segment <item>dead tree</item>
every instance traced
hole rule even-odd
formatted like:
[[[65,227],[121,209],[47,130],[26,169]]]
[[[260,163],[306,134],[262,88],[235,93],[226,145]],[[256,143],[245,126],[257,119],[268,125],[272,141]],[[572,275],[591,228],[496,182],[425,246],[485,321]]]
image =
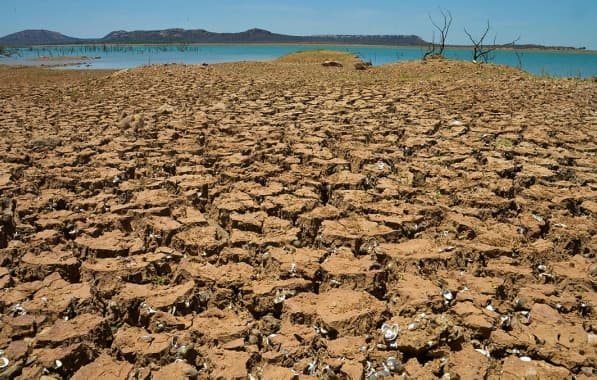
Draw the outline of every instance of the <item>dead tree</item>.
[[[0,45],[0,58],[3,57],[9,57],[15,54],[15,51],[12,49],[10,49]]]
[[[426,51],[423,56],[423,60],[427,59],[428,57],[433,55],[436,54],[435,34],[435,31],[433,31],[432,35],[432,39],[430,43],[429,43]]]
[[[515,47],[514,50],[517,60],[517,65],[516,67],[521,70],[522,70],[523,66],[522,60],[522,56],[523,54],[519,52]]]
[[[447,38],[453,19],[450,10],[444,10],[440,8],[440,11],[443,21],[441,25],[436,22],[430,14],[428,15],[431,22],[434,27],[439,33],[439,41],[436,45],[435,38],[435,30],[433,33],[433,37],[432,41],[424,55],[423,59],[436,55],[443,56],[444,51]]]
[[[481,60],[486,63],[490,61],[490,53],[494,51],[499,47],[496,44],[496,36],[494,36],[493,43],[492,45],[485,45],[485,40],[491,28],[488,20],[486,27],[481,36],[477,40],[470,34],[466,28],[464,30],[473,45],[473,62],[477,63]],[[504,44],[503,46],[511,45],[513,46],[518,41],[520,37],[518,37],[508,44]]]

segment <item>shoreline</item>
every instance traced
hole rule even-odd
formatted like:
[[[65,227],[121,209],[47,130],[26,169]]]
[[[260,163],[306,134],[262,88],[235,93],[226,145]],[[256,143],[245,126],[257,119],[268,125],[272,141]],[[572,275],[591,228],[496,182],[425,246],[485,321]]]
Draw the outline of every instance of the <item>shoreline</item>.
[[[102,53],[93,45],[73,45],[69,48],[63,45],[39,45],[37,54],[46,52],[50,54],[35,57],[35,51],[16,55],[0,60],[0,65],[14,65],[37,66],[55,68],[80,68],[88,70],[116,70],[156,64],[176,63],[183,64],[217,64],[247,61],[264,62],[273,61],[292,53],[331,51],[352,53],[366,60],[370,60],[380,66],[397,62],[416,61],[421,60],[423,50],[421,47],[407,46],[394,48],[390,46],[358,45],[298,44],[205,44],[182,45],[189,48],[181,56],[171,55],[178,45],[168,44],[155,44],[121,45],[108,45],[120,50],[105,52],[103,56],[95,56]],[[525,72],[539,77],[578,78],[589,79],[597,76],[593,63],[595,55],[573,56],[569,51],[523,50],[508,48],[502,48],[495,51],[498,55],[490,63],[498,64],[516,68],[522,68]],[[470,50],[465,47],[446,49],[446,59],[469,62]],[[529,59],[530,65],[518,66],[513,60],[513,52],[521,56],[530,54],[523,59]],[[126,57],[136,55],[137,52],[152,58],[146,62]],[[577,64],[572,69],[558,61],[566,62],[570,61]],[[61,50],[44,50],[42,46],[49,48],[64,46]],[[79,47],[79,52],[89,54],[73,55],[75,46]],[[243,53],[235,53],[235,47]],[[541,63],[532,63],[538,59]],[[556,64],[551,64],[553,59]]]
[[[28,60],[30,61],[37,62],[51,62],[72,61],[91,61],[101,59],[101,57],[81,56],[42,56],[34,58]]]
[[[320,46],[324,47],[335,46],[358,47],[385,48],[391,49],[395,48],[406,49],[426,49],[428,45],[386,45],[370,44],[314,43],[190,43],[178,42],[176,43],[108,43],[72,44],[54,44],[44,45],[16,46],[10,48],[19,49],[42,48],[73,47],[96,46],[104,47],[121,46]],[[572,48],[568,49],[546,48],[522,48],[518,49],[510,47],[498,47],[496,51],[517,51],[570,53],[587,54],[597,54],[597,50]],[[446,50],[469,50],[473,48],[472,46],[462,45],[453,45],[451,46],[446,46]]]

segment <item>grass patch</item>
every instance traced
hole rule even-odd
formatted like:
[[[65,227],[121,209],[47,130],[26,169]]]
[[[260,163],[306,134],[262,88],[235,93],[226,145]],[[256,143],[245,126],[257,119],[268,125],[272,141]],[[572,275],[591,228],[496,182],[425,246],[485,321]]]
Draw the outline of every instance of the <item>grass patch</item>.
[[[513,147],[513,143],[511,141],[507,139],[497,138],[494,142],[494,147],[497,149],[509,149]]]

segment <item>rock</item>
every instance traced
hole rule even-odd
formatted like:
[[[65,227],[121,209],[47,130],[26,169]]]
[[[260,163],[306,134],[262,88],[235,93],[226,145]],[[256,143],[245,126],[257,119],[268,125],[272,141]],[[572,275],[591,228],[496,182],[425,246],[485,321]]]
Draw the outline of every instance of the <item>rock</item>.
[[[366,70],[372,65],[364,62],[358,62],[354,64],[354,68],[357,70]]]
[[[385,272],[378,263],[368,256],[362,257],[355,257],[351,251],[345,248],[341,248],[336,253],[329,257],[321,264],[322,276],[322,282],[320,286],[320,291],[324,292],[335,287],[357,290],[365,290],[370,293],[377,294],[384,294],[387,276]]]
[[[178,203],[180,200],[175,196],[166,190],[160,189],[153,189],[149,190],[145,190],[137,192],[134,196],[131,201],[131,206],[137,207],[141,209],[147,209],[153,207],[170,207]]]
[[[295,379],[295,375],[292,369],[274,365],[270,364],[266,364],[263,369],[262,374],[263,379],[274,379],[287,380],[291,380]]]
[[[280,277],[301,277],[309,280],[313,280],[320,268],[320,261],[325,255],[325,251],[306,248],[291,249],[279,248],[272,248],[268,250],[270,258],[267,267],[269,272],[276,273],[280,273]]]
[[[41,136],[33,138],[29,142],[29,147],[33,150],[38,151],[42,151],[50,149],[54,149],[62,144],[62,140],[60,138],[53,136]]]
[[[564,368],[556,366],[540,361],[530,360],[532,361],[524,361],[517,357],[509,356],[504,360],[500,374],[504,378],[510,377],[511,378],[521,378],[527,380],[550,378],[557,378],[561,379],[568,378],[571,376],[570,372]]]
[[[331,220],[339,218],[342,214],[340,210],[330,204],[322,207],[317,207],[308,212],[299,215],[297,222],[297,226],[300,226],[301,230],[301,237],[309,241],[313,242],[323,221],[326,220]]]
[[[243,301],[247,306],[249,311],[255,316],[259,316],[273,313],[282,308],[283,303],[302,292],[307,292],[311,290],[313,286],[313,282],[302,279],[296,278],[291,278],[283,280],[269,280],[253,281],[249,284],[247,284],[240,290],[243,297]]]
[[[322,66],[327,67],[343,67],[342,63],[335,61],[324,61],[322,64]]]
[[[45,322],[46,318],[43,316],[26,315],[28,314],[11,317],[5,317],[3,327],[4,328],[3,335],[4,335],[13,339],[18,339],[26,337],[31,337],[35,335],[37,331],[38,326]]]
[[[499,316],[497,313],[475,307],[471,302],[456,302],[451,311],[460,319],[462,324],[472,330],[472,334],[479,339],[486,339],[490,334],[492,330],[496,328],[494,321],[497,321]]]
[[[169,217],[153,216],[146,221],[147,232],[150,238],[154,238],[160,243],[164,245],[169,245],[174,234],[178,232],[183,228],[183,224]]]
[[[237,339],[245,337],[249,329],[252,320],[249,316],[243,315],[238,315],[229,311],[209,311],[194,317],[191,330],[196,331],[205,337],[208,344],[221,345],[228,343]]]
[[[142,309],[140,314],[151,315],[155,311],[159,310],[176,314],[187,314],[196,303],[195,296],[195,285],[193,281],[189,281],[180,285],[172,286],[147,284],[143,285],[133,284],[128,283],[123,286],[110,304],[112,311],[116,316],[126,319],[139,317],[139,311],[134,309],[137,307]],[[130,322],[136,324],[136,319]]]
[[[136,114],[128,115],[124,114],[120,121],[118,125],[119,129],[125,130],[128,129],[132,129],[135,131],[141,130],[144,126],[144,118],[142,114]]]
[[[22,258],[21,264],[18,269],[19,277],[28,281],[37,280],[41,280],[47,276],[54,272],[58,272],[62,277],[67,279],[72,282],[78,282],[80,276],[79,271],[79,263],[73,253],[63,250],[57,247],[51,251],[47,251],[37,254],[30,252],[26,253]]]
[[[443,371],[450,374],[450,378],[459,376],[462,379],[485,378],[487,372],[491,361],[485,356],[477,351],[472,346],[468,345],[461,350],[454,353],[449,357],[448,362]]]
[[[337,246],[347,246],[355,250],[357,249],[356,245],[357,241],[368,239],[375,239],[381,242],[391,240],[395,238],[397,234],[394,230],[385,226],[370,221],[364,218],[355,216],[349,218],[341,219],[333,221],[327,220],[322,223],[321,232],[321,242],[329,246],[333,244]]]
[[[221,350],[210,350],[207,355],[213,366],[210,374],[212,378],[220,378],[224,377],[230,379],[238,380],[242,379],[246,379],[248,375],[247,370],[247,363],[251,357],[248,353],[244,352]]]
[[[24,356],[30,355],[31,349],[29,342],[22,340],[13,340],[6,348],[4,353],[5,357],[9,359],[12,362],[16,362],[26,357]]]
[[[141,284],[150,282],[161,276],[164,276],[170,273],[171,269],[164,253],[150,253],[146,254],[125,257],[97,259],[92,262],[87,261],[82,264],[81,271],[81,277],[83,281],[91,281],[102,277],[106,277],[108,281],[120,279],[130,282]]]
[[[82,251],[100,258],[119,256],[126,256],[133,245],[133,241],[120,231],[111,231],[105,233],[99,237],[96,238],[88,236],[84,236],[78,237],[75,241]]]
[[[146,331],[142,328],[132,327],[122,327],[116,332],[112,346],[116,351],[130,362],[136,362],[142,364],[148,364],[152,361],[158,361],[169,352],[172,342],[172,338],[169,334],[159,333],[152,334]]]
[[[84,342],[92,342],[101,346],[109,344],[111,337],[111,333],[108,321],[101,317],[90,314],[83,314],[67,321],[60,319],[55,322],[51,327],[43,330],[37,335],[36,347],[53,347],[64,346],[75,343]]]
[[[29,301],[23,302],[23,307],[29,312],[35,314],[42,313],[48,316],[57,317],[61,317],[83,312],[93,309],[92,304],[91,287],[86,283],[78,283],[72,284],[59,278],[52,281],[47,281],[52,277],[48,277],[44,282],[44,286],[39,289]]]
[[[541,347],[541,352],[540,356],[548,360],[552,363],[571,369],[579,365],[588,365],[597,350],[593,347],[588,346],[588,335],[581,326],[568,323],[556,310],[545,304],[534,304],[531,310],[531,322],[527,331]]]
[[[151,378],[154,380],[185,379],[196,379],[199,373],[195,367],[187,363],[183,362],[175,362],[162,367],[156,371],[152,371]]]
[[[158,114],[166,115],[171,114],[174,112],[174,107],[171,106],[167,104],[164,104],[158,108],[157,111]]]
[[[404,314],[413,315],[418,312],[426,312],[435,305],[441,305],[444,301],[441,295],[442,290],[436,284],[431,281],[410,273],[401,273],[396,284],[388,285],[395,297],[395,310],[392,314]]]
[[[172,247],[191,256],[209,256],[218,254],[224,246],[226,242],[217,238],[217,231],[216,227],[207,226],[205,227],[195,227],[177,234],[172,239]]]
[[[35,349],[32,354],[38,364],[44,368],[70,376],[83,366],[93,361],[97,354],[93,350],[90,344],[84,342],[56,348],[43,348]]]
[[[364,291],[357,291],[342,289],[331,289],[330,291],[316,295],[308,293],[298,295],[284,302],[283,314],[285,319],[297,324],[318,325],[328,330],[332,334],[346,335],[351,334],[365,334],[380,323],[386,311],[383,303]]]
[[[417,379],[432,379],[436,377],[431,370],[421,365],[416,358],[411,358],[404,364],[404,368],[406,373],[410,378]]]
[[[127,362],[117,361],[105,354],[102,354],[90,364],[82,367],[73,375],[71,379],[76,380],[127,380],[133,369],[133,365]]]
[[[357,173],[353,173],[349,171],[340,171],[329,176],[324,180],[332,187],[332,191],[339,189],[354,190],[362,188],[365,184],[366,176],[362,174]]]
[[[239,288],[251,281],[254,276],[254,271],[253,267],[245,263],[233,263],[217,266],[207,263],[202,263],[192,259],[184,259],[180,265],[176,277],[177,279],[194,280],[200,286],[206,286],[213,289],[214,287],[233,288]]]
[[[362,348],[368,346],[365,337],[361,336],[344,336],[327,342],[327,350],[331,357],[338,358],[346,358],[352,361],[361,362],[365,358],[366,354]]]

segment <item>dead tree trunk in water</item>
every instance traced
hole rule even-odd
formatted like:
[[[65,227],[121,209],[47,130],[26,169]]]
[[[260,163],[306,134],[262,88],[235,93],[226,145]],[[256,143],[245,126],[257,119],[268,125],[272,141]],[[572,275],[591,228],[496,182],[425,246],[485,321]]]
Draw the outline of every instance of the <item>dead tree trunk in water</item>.
[[[435,42],[435,32],[434,30],[432,42],[425,53],[423,57],[424,60],[429,57],[434,55],[438,55],[443,56],[443,52],[444,53],[447,36],[452,23],[452,16],[450,11],[446,10],[440,9],[440,11],[443,21],[441,25],[439,24],[429,15],[429,19],[434,27],[439,33],[439,41],[437,45]]]

